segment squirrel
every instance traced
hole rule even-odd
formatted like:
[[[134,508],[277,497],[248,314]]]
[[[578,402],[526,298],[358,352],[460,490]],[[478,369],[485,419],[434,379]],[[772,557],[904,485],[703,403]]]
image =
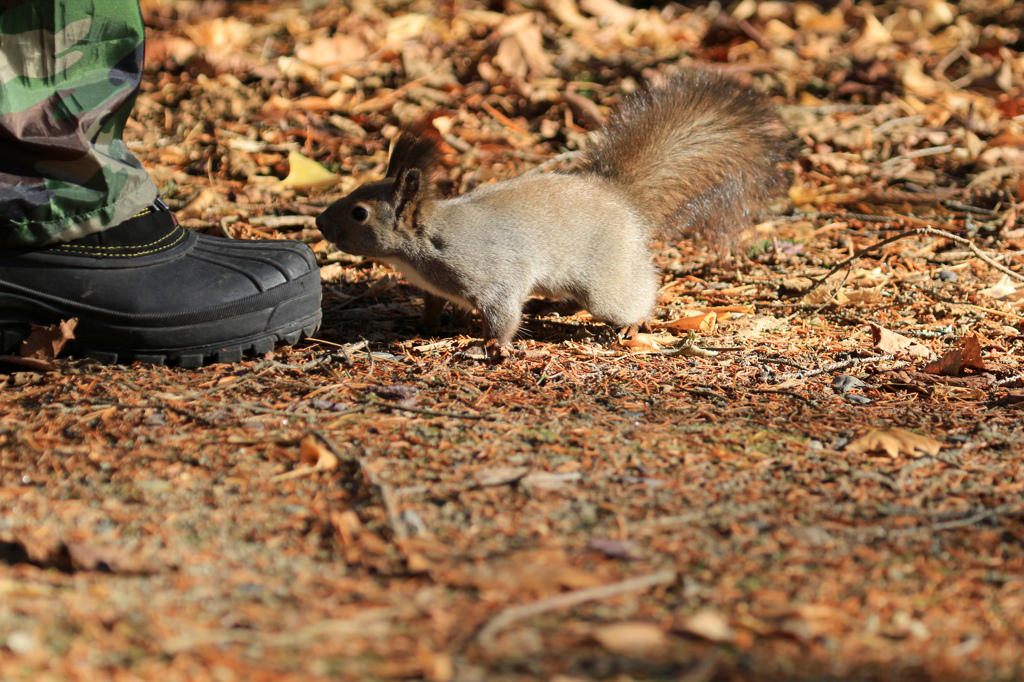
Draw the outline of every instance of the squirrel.
[[[662,87],[644,89],[625,100],[582,154],[582,160],[569,172],[527,173],[450,199],[439,199],[431,176],[438,169],[442,145],[437,131],[424,125],[402,133],[394,145],[384,179],[362,185],[327,208],[315,221],[324,237],[345,252],[386,262],[424,292],[424,322],[436,321],[446,301],[483,316],[485,349],[504,358],[520,325],[524,306],[530,295],[571,300],[598,319],[632,334],[653,315],[659,287],[658,273],[651,261],[650,239],[697,237],[713,245],[736,244],[739,233],[763,212],[766,201],[784,186],[778,165],[789,135],[764,97],[720,72],[688,68],[669,78]]]

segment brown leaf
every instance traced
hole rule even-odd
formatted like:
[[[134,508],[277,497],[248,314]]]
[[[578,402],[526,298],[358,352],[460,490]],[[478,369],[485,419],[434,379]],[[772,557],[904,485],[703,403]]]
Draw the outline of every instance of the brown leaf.
[[[941,442],[926,436],[896,428],[873,430],[854,441],[847,446],[846,451],[852,454],[859,454],[879,451],[883,451],[895,460],[902,454],[916,458],[926,455],[935,456],[943,446]]]
[[[225,203],[221,194],[211,188],[205,188],[197,195],[185,206],[181,209],[177,211],[177,217],[182,220],[189,219],[198,219],[202,217],[206,210]]]
[[[540,549],[523,551],[483,564],[468,565],[460,567],[450,573],[447,580],[451,584],[472,586],[480,590],[514,593],[527,592],[551,592],[560,588],[573,589],[593,587],[603,583],[597,576],[570,565],[564,552],[559,549]]]
[[[973,335],[963,339],[963,343],[961,347],[947,352],[940,358],[927,364],[922,370],[927,373],[948,376],[960,376],[962,368],[968,367],[982,371],[986,369],[981,356],[981,346],[977,336]]]
[[[510,466],[499,466],[495,467],[490,467],[474,472],[473,477],[478,485],[482,487],[492,487],[506,485],[518,482],[530,472],[530,468],[525,466],[512,467]]]
[[[323,471],[332,471],[337,469],[340,463],[339,458],[318,439],[311,435],[303,438],[300,442],[299,456],[301,465],[292,470],[273,476],[270,480],[276,482],[300,477]]]
[[[357,36],[345,33],[338,33],[332,36],[316,38],[311,44],[297,47],[294,55],[306,63],[318,68],[341,66],[364,59],[368,53],[367,45]]]
[[[721,643],[732,642],[735,638],[735,633],[724,615],[713,609],[704,609],[682,620],[677,629],[712,642]]]
[[[666,640],[665,633],[656,625],[643,622],[621,622],[602,626],[595,629],[591,634],[593,638],[607,650],[612,653],[628,655],[640,654],[654,650],[664,645]]]
[[[979,338],[974,334],[963,339],[963,357],[962,366],[983,371],[987,369],[981,355],[981,346]]]
[[[636,19],[638,10],[621,4],[615,0],[581,0],[580,8],[589,14],[613,25],[624,27],[630,26]]]
[[[881,352],[903,357],[907,357],[930,360],[936,357],[935,353],[926,346],[912,339],[872,323],[869,324],[872,334],[875,349]]]
[[[19,356],[7,355],[0,355],[0,363],[7,363],[28,368],[39,371],[46,372],[56,369],[56,365],[51,361],[34,358],[27,358]],[[21,374],[28,376],[26,373],[16,373],[14,376]]]
[[[338,469],[339,464],[339,460],[337,456],[313,436],[306,436],[300,443],[300,461],[305,466],[314,468],[321,471]]]
[[[924,366],[923,371],[930,374],[934,374],[946,376],[959,376],[963,358],[963,349],[954,349],[947,352],[937,359]]]
[[[680,318],[663,324],[657,325],[661,328],[673,330],[683,330],[710,331],[715,328],[716,322],[718,316],[716,312],[708,312],[702,314]]]
[[[632,351],[657,351],[660,347],[652,335],[648,334],[636,334],[633,338],[627,339],[622,339],[617,343],[621,346]]]
[[[71,542],[63,545],[73,570],[97,571],[124,574],[141,574],[154,572],[155,568],[146,558],[135,552],[130,552],[121,547],[88,543]]]
[[[64,348],[67,342],[74,339],[74,330],[78,322],[77,317],[62,321],[58,324],[45,327],[33,325],[32,330],[28,337],[23,341],[19,352],[23,357],[46,361],[55,359]]]

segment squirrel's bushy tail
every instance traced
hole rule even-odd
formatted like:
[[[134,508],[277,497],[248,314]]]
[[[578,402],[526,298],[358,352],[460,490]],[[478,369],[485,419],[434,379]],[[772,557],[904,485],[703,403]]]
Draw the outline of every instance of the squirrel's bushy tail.
[[[783,176],[777,166],[789,135],[763,96],[722,74],[703,70],[685,70],[672,77],[664,86],[640,92],[626,100],[585,151],[578,172],[599,175],[623,187],[637,209],[650,223],[654,235],[667,238],[695,235],[716,246],[728,241],[744,228],[752,225],[763,211],[765,202],[783,187]]]

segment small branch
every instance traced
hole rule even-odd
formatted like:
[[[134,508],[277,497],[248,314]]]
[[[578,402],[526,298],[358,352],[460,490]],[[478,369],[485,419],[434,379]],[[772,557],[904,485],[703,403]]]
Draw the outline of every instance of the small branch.
[[[943,145],[924,149],[914,150],[898,156],[889,159],[881,164],[884,167],[894,165],[905,160],[948,153],[955,149],[955,145]]]
[[[813,401],[792,391],[781,389],[750,389],[749,392],[757,394],[776,394],[789,396],[799,400],[807,404],[813,404]]]
[[[477,420],[489,420],[493,418],[488,415],[450,412],[405,406],[398,404],[389,403],[384,401],[370,398],[369,402],[375,405],[387,407],[395,410],[399,410],[422,414],[429,416],[445,417],[458,419]]]
[[[388,524],[396,541],[408,538],[401,521],[393,499],[391,486],[381,482],[377,476],[369,467],[364,457],[350,453],[343,452],[328,438],[314,429],[307,429],[306,433],[322,442],[339,460],[358,463],[360,471],[371,486],[376,489],[377,494],[381,501],[388,519]]]
[[[530,169],[522,174],[524,175],[542,172],[546,169],[557,164],[567,160],[571,160],[582,153],[579,151],[567,151],[559,154]]]
[[[675,583],[678,574],[672,569],[634,578],[603,586],[578,590],[523,605],[506,608],[483,627],[476,638],[481,646],[488,648],[492,646],[498,633],[515,622],[551,611],[575,606],[588,601],[602,600],[628,593],[643,591],[655,586]]]
[[[786,374],[777,376],[776,379],[782,381],[797,379],[797,380],[804,379],[823,374],[829,374],[838,370],[859,364],[885,361],[894,359],[894,355],[889,354],[873,356],[863,358],[855,358],[831,364],[821,368]]]
[[[935,532],[972,526],[987,519],[1009,513],[1019,513],[1021,507],[1011,504],[1005,504],[989,509],[985,509],[966,517],[948,521],[937,522],[930,525],[899,529],[889,531],[890,536],[903,536],[925,531]]]
[[[929,235],[944,238],[968,247],[982,261],[1016,280],[1024,282],[1024,274],[1016,272],[999,263],[983,252],[973,241],[945,231],[930,227],[922,227],[906,231],[892,236],[858,251],[852,256],[833,267],[827,274],[815,281],[809,290],[801,297],[804,298],[835,274],[863,256],[887,244],[912,236]]]
[[[279,229],[283,227],[293,227],[314,228],[316,225],[316,216],[294,215],[288,216],[256,216],[250,217],[247,221],[251,226],[264,227],[271,229]]]
[[[1007,377],[997,381],[994,384],[994,386],[1002,386],[1013,383],[1017,381],[1024,380],[1024,373],[1018,373],[1018,374]]]

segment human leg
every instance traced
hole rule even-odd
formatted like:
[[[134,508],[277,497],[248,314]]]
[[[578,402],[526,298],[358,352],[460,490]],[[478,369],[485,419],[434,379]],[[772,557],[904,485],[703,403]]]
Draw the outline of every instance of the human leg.
[[[315,330],[320,320],[320,284],[315,259],[306,245],[292,242],[245,242],[210,237],[182,229],[156,195],[156,188],[120,137],[141,79],[144,28],[135,0],[83,0],[48,2],[0,1],[0,97],[0,352],[11,352],[33,324],[50,324],[73,317],[79,319],[73,351],[109,362],[139,360],[196,366],[208,360],[231,361],[248,351],[264,352],[280,341],[292,343]]]

